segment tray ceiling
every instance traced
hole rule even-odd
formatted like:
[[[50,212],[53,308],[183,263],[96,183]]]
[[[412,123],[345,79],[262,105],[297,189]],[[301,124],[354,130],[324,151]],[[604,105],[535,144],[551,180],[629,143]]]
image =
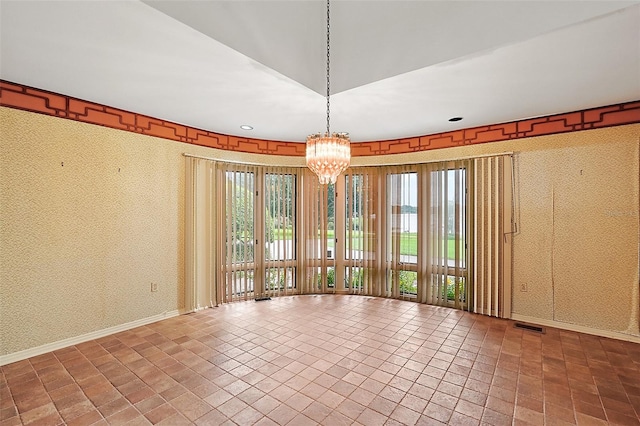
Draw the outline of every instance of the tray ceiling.
[[[640,99],[640,4],[636,1],[333,1],[331,5],[331,130],[350,132],[353,141],[394,139],[541,116]],[[275,140],[304,141],[306,135],[325,129],[326,4],[321,1],[179,1],[0,1],[0,78],[219,133]],[[452,124],[448,118],[462,116],[463,120]],[[251,132],[240,128],[243,124],[252,125]]]

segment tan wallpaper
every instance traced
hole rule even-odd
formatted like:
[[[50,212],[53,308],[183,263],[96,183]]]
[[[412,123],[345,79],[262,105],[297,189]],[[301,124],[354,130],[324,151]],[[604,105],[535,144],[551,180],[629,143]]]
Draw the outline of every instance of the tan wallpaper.
[[[578,323],[593,327],[603,324],[610,329],[638,333],[638,321],[631,321],[632,312],[637,317],[637,289],[630,285],[638,280],[637,270],[638,260],[638,181],[632,177],[638,175],[638,143],[633,144],[615,141],[606,145],[561,149],[545,170],[554,177],[552,187],[554,216],[552,240],[553,282],[555,319],[563,322]]]
[[[303,165],[304,159],[231,153],[0,107],[0,356],[181,308],[183,303],[184,152],[225,160],[264,164]],[[574,133],[403,155],[354,159],[354,165],[429,161],[517,150],[518,208],[520,232],[514,238],[514,277],[513,312],[517,314],[638,335],[638,151],[640,124]],[[152,281],[160,286],[157,293],[149,291]]]
[[[0,337],[0,355],[7,354],[179,309],[183,304],[184,152],[208,156],[223,156],[219,151],[7,108],[0,108]],[[224,157],[237,161],[264,161],[263,157],[255,155],[248,157],[234,153]],[[158,284],[158,292],[151,292],[151,282]]]
[[[531,259],[521,266],[516,264],[517,279],[526,282],[533,294],[523,294],[516,288],[517,302],[514,311],[568,323],[638,335],[638,138],[627,140],[612,140],[607,143],[554,149],[542,152],[522,153],[521,160],[520,186],[523,233],[516,238],[516,248],[520,258]]]

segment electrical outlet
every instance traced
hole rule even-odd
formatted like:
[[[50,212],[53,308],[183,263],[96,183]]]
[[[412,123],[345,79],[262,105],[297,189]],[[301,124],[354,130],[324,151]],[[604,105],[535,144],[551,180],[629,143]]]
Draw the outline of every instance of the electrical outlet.
[[[521,285],[521,292],[528,292],[528,283],[526,282],[522,282]]]
[[[156,283],[151,283],[151,292],[157,292],[158,290],[158,284]]]

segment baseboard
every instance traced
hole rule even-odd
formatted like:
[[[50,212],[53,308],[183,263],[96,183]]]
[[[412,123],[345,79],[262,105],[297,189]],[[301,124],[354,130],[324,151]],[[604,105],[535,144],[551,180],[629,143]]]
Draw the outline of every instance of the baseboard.
[[[46,353],[88,341],[93,340],[113,334],[156,322],[187,313],[183,310],[173,310],[149,317],[107,328],[68,338],[36,347],[5,355],[0,355],[0,366],[16,362]]]
[[[573,324],[553,320],[549,320],[517,314],[512,314],[510,319],[517,321],[538,325],[556,328],[609,338],[627,341],[635,343],[640,343],[640,336],[632,335],[619,332],[604,330]]]

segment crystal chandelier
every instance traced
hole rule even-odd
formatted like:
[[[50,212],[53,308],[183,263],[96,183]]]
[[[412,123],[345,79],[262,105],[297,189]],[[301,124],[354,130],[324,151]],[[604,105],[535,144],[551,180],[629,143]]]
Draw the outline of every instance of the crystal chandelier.
[[[306,143],[306,161],[308,168],[318,176],[320,184],[332,184],[336,182],[338,176],[349,167],[351,154],[349,134],[345,132],[335,133],[330,133],[330,2],[327,0],[327,55],[326,78],[327,87],[326,92],[326,101],[327,108],[326,125],[326,132],[323,136],[319,133],[308,135]]]

